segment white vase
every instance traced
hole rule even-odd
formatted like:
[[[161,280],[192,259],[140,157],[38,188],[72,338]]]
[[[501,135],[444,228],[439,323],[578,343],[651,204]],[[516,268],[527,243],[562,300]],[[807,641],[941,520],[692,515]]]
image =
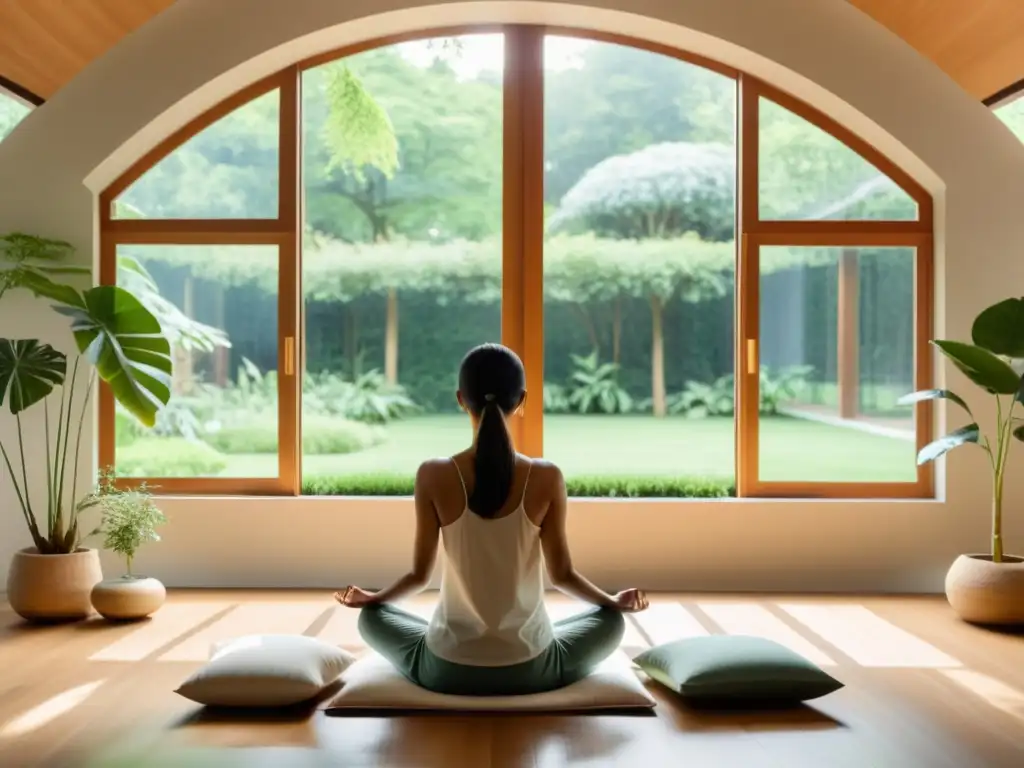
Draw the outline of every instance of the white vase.
[[[16,552],[11,560],[7,583],[7,598],[14,611],[29,621],[64,621],[85,619],[91,614],[90,592],[95,584],[102,580],[102,572],[97,550],[84,548],[68,554],[40,554],[34,546]]]
[[[1024,558],[1005,554],[1001,563],[993,563],[991,555],[970,554],[958,557],[947,574],[945,584],[947,599],[954,610],[963,620],[973,623],[995,625],[1024,625]]]
[[[123,621],[143,619],[153,614],[162,606],[166,598],[166,589],[158,579],[148,577],[123,576],[117,579],[110,579],[99,582],[92,588],[91,601],[95,610],[107,619]]]

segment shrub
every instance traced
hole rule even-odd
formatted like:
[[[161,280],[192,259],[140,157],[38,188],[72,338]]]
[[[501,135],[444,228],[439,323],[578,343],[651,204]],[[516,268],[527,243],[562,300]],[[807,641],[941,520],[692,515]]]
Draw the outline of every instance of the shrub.
[[[134,417],[118,409],[115,412],[115,437],[116,445],[121,449],[132,444],[144,433],[145,429]]]
[[[565,386],[553,383],[545,383],[543,390],[543,407],[545,413],[556,414],[565,414],[571,411],[567,390]]]
[[[401,385],[388,383],[383,374],[375,369],[359,375],[350,380],[332,373],[307,374],[303,382],[303,408],[306,413],[337,416],[356,421],[373,424],[382,424],[409,416],[421,410]]]
[[[192,477],[215,476],[225,469],[227,462],[223,456],[204,442],[187,440],[183,438],[160,438],[144,437],[125,447],[118,447],[116,468],[118,475],[132,477]]]
[[[565,480],[570,498],[723,498],[735,496],[735,485],[733,480],[714,478],[679,478],[595,476],[591,477],[570,477]],[[412,496],[414,488],[414,478],[410,475],[388,474],[332,476],[325,475],[308,477],[303,479],[303,494],[311,496]]]
[[[358,452],[383,442],[385,435],[383,428],[339,418],[317,418],[303,422],[303,452],[309,455],[345,454]],[[226,427],[206,436],[204,440],[217,450],[227,454],[273,454],[278,452],[278,435],[277,424],[254,421],[250,424]]]
[[[600,363],[596,352],[586,357],[571,355],[575,368],[572,374],[568,401],[571,411],[582,414],[598,413],[605,414],[629,413],[634,405],[631,397],[617,381],[618,365],[611,363]]]

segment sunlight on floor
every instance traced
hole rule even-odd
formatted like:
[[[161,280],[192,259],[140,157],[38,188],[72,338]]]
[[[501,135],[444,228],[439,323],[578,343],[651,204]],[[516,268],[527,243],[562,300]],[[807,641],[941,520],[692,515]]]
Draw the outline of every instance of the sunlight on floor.
[[[62,692],[26,712],[7,722],[0,730],[0,738],[14,738],[23,736],[42,727],[79,706],[106,681],[101,679]]]
[[[140,661],[153,654],[194,630],[220,612],[230,607],[230,603],[168,603],[150,619],[127,635],[94,653],[90,658],[91,661]]]
[[[252,603],[239,605],[209,626],[190,636],[160,656],[159,661],[205,661],[209,658],[212,645],[216,642],[250,634],[303,634],[317,618],[330,608],[330,604],[324,601],[313,602],[277,603]]]
[[[633,615],[640,627],[650,639],[652,644],[658,645],[675,640],[709,635],[707,630],[694,616],[681,605],[677,603],[652,602],[648,610]]]
[[[860,665],[866,667],[945,668],[963,666],[960,662],[928,643],[883,619],[863,606],[848,605],[792,604],[778,604],[781,609]]]
[[[1024,694],[999,680],[979,672],[966,669],[951,669],[949,670],[939,670],[941,674],[982,699],[992,706],[1017,718],[1024,719]]]
[[[764,607],[753,603],[698,603],[698,607],[726,633],[730,635],[747,635],[764,638],[775,642],[803,656],[814,663],[823,666],[835,666],[836,662],[812,643]]]

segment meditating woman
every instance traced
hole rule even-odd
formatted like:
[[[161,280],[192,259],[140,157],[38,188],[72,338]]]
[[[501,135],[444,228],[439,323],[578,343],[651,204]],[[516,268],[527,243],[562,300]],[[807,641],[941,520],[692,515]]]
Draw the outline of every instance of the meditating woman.
[[[649,603],[643,592],[634,588],[610,596],[575,571],[566,538],[566,490],[562,473],[553,463],[516,454],[506,420],[522,410],[526,397],[524,368],[518,356],[502,345],[488,344],[471,350],[461,364],[457,400],[470,417],[475,438],[471,447],[449,459],[429,460],[419,468],[415,486],[416,528],[412,570],[388,588],[375,593],[352,586],[334,596],[344,605],[362,609],[358,627],[364,640],[418,686],[444,693],[479,696],[529,694],[560,688],[585,677],[618,647],[624,632],[623,612],[643,611]],[[439,532],[444,544],[445,558],[439,603],[430,622],[390,604],[425,588],[436,562]],[[555,587],[594,606],[588,611],[552,624],[544,606],[543,563]]]

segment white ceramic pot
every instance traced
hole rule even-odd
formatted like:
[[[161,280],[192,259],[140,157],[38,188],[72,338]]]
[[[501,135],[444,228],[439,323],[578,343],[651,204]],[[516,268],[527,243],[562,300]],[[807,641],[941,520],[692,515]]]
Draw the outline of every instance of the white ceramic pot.
[[[93,587],[91,597],[92,604],[96,611],[106,618],[113,620],[138,620],[150,616],[162,606],[166,597],[166,590],[163,584],[156,578],[124,576],[117,579],[104,580]]]
[[[1011,625],[1024,624],[1024,558],[1005,554],[1001,563],[994,563],[990,555],[971,554],[958,557],[947,573],[945,584],[947,598],[954,611],[964,620],[973,623],[995,625]]]
[[[21,550],[14,555],[10,564],[7,583],[7,598],[14,611],[29,621],[63,621],[84,619],[92,613],[90,594],[94,585],[103,579],[98,550],[82,548],[70,554],[41,555],[35,547]]]

